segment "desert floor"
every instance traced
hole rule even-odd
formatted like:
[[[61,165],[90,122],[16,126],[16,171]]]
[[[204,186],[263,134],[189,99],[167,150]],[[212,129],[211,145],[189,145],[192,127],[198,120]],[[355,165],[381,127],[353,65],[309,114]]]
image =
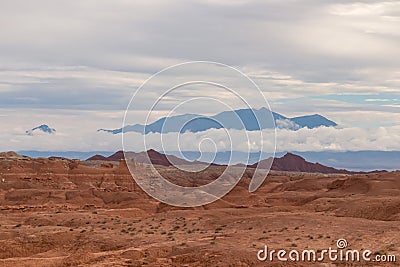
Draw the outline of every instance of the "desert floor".
[[[0,266],[254,266],[400,266],[400,173],[396,172],[350,175],[324,175],[297,173],[271,173],[260,189],[253,193],[247,192],[252,170],[247,170],[239,184],[221,200],[205,206],[194,208],[176,208],[158,202],[145,194],[135,183],[125,165],[112,167],[107,165],[97,168],[86,166],[91,164],[59,159],[1,159],[0,164]],[[321,263],[315,262],[259,262],[256,253],[266,245],[270,248],[292,250],[336,248],[336,240],[345,238],[350,249],[371,250],[374,255],[387,254],[397,255],[397,263],[357,262],[350,263],[325,261]],[[171,180],[184,183],[188,181],[192,184],[199,180],[206,181],[218,176],[219,167],[215,167],[193,177],[181,177],[180,172],[167,168],[160,168]]]

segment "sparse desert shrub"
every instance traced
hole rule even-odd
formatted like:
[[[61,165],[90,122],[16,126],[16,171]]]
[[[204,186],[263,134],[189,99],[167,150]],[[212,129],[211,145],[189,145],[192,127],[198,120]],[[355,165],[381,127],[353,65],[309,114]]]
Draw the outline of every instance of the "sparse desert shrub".
[[[396,250],[396,248],[395,244],[389,244],[391,245],[387,246],[387,250],[392,251]]]
[[[375,251],[374,253],[375,257],[377,255],[386,255],[387,254],[385,250],[378,250],[380,251]]]

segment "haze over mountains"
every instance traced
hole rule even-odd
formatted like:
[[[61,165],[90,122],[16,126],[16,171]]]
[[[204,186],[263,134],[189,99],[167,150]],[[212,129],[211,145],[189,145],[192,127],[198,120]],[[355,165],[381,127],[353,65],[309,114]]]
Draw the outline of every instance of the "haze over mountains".
[[[258,109],[242,109],[222,112],[210,117],[196,114],[186,114],[168,117],[164,117],[154,122],[147,125],[138,124],[128,125],[122,128],[110,130],[106,129],[97,130],[107,132],[114,134],[119,134],[123,132],[152,133],[187,132],[199,132],[211,129],[222,129],[220,128],[253,131],[271,128],[284,128],[294,130],[305,127],[310,129],[322,126],[330,127],[338,125],[336,123],[318,114],[289,118],[278,113],[270,111],[266,108]]]

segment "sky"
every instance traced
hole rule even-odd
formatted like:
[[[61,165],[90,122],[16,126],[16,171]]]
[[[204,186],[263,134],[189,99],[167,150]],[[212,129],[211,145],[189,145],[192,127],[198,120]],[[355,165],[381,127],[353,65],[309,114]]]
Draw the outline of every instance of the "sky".
[[[277,149],[302,151],[345,150],[400,150],[400,1],[351,1],[289,0],[251,1],[243,0],[169,1],[87,0],[82,1],[48,0],[27,1],[15,0],[1,0],[0,6],[0,121],[2,128],[0,135],[0,150],[74,150],[81,151],[102,150],[115,151],[121,147],[121,137],[95,132],[101,128],[113,129],[121,127],[125,110],[134,92],[153,74],[172,65],[197,60],[219,62],[236,68],[255,81],[273,110],[288,117],[318,113],[338,123],[337,128],[277,132]],[[26,136],[25,131],[44,123],[57,130],[55,135],[42,135]],[[145,106],[164,89],[162,82],[156,86],[147,88],[141,102]],[[166,114],[177,105],[176,101],[166,101],[154,115],[154,119]],[[189,133],[182,138],[189,144],[198,142],[201,137]],[[242,89],[242,93],[251,101],[259,99],[248,91]],[[211,115],[218,110],[203,105],[203,112]],[[182,90],[181,97],[193,96],[192,90]],[[135,106],[135,112],[143,114],[147,111]],[[176,77],[170,76],[168,81],[173,82]],[[140,151],[140,144],[132,143]]]

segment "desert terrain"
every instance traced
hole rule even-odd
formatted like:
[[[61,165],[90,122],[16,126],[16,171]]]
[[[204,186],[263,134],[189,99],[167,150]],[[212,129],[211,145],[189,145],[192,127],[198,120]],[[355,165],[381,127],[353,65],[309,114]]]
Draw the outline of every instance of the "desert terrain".
[[[95,163],[58,158],[32,159],[12,153],[4,153],[0,159],[0,266],[257,266],[400,266],[400,172],[382,172],[362,174],[327,174],[271,171],[263,185],[254,193],[247,192],[253,169],[247,169],[239,183],[231,192],[220,200],[205,206],[193,208],[177,208],[159,202],[150,197],[135,183],[123,161]],[[392,254],[397,256],[397,263],[352,263],[327,261],[319,263],[289,262],[259,262],[256,253],[266,245],[275,249],[324,249],[336,246],[336,241],[343,238],[347,240],[349,249],[372,250],[374,255]],[[201,174],[185,175],[171,167],[159,166],[159,171],[164,173],[170,181],[188,186],[210,182],[224,169],[220,166],[211,166]]]

